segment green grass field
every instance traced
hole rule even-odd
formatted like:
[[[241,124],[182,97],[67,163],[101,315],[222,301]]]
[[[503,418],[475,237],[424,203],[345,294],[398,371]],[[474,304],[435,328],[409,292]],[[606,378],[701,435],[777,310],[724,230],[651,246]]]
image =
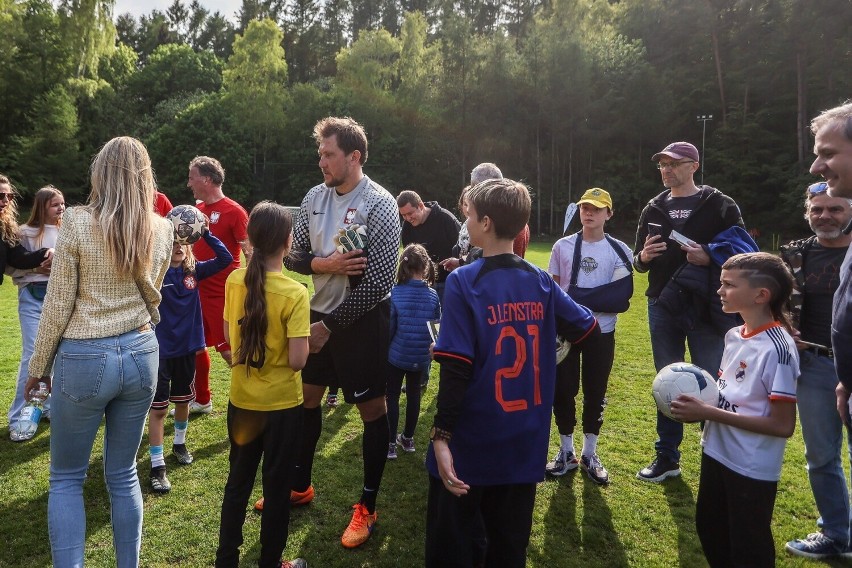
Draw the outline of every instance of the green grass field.
[[[579,566],[705,566],[693,523],[700,454],[698,426],[688,425],[683,445],[682,476],[659,485],[639,482],[634,474],[651,460],[655,435],[655,407],[649,391],[654,374],[648,337],[643,275],[637,275],[636,296],[630,311],[619,318],[616,357],[608,394],[609,400],[598,451],[610,473],[611,485],[601,488],[577,472],[538,485],[534,524],[527,566],[541,568]],[[361,489],[361,426],[356,409],[348,405],[324,411],[324,423],[314,470],[317,496],[311,505],[293,511],[286,557],[304,556],[312,567],[402,567],[422,565],[427,484],[423,463],[438,385],[434,375],[425,397],[416,437],[417,451],[387,464],[378,504],[379,522],[370,542],[355,551],[344,550],[338,541]],[[143,441],[138,456],[145,506],[142,566],[212,566],[217,545],[220,504],[228,469],[225,412],[230,374],[216,355],[211,378],[215,409],[211,416],[191,418],[187,444],[197,459],[191,466],[179,467],[173,457],[166,457],[173,490],[163,497],[149,492],[147,477],[149,466],[147,441]],[[16,289],[8,279],[0,289],[0,399],[3,409],[0,449],[0,531],[4,541],[0,551],[0,567],[50,566],[50,554],[46,523],[50,424],[43,425],[32,442],[17,444],[8,441],[5,413],[13,396],[19,356],[20,341],[16,307]],[[790,557],[783,550],[784,541],[815,531],[817,515],[806,474],[800,432],[789,441],[775,511],[773,527],[780,566],[804,566],[810,563]],[[114,566],[108,498],[102,476],[102,447],[99,441],[93,452],[85,493],[87,516],[87,566]],[[259,515],[247,515],[242,566],[255,566],[258,554]],[[532,243],[527,259],[546,268],[550,247],[549,243]],[[166,424],[166,446],[170,445],[173,428],[169,419]],[[552,449],[558,448],[555,426],[552,430]],[[259,481],[254,496],[261,495]]]

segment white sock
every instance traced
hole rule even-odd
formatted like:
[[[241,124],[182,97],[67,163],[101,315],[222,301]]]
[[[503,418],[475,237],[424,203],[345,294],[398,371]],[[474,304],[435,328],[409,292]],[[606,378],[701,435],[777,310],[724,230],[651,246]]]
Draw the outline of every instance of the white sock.
[[[584,442],[582,452],[582,456],[591,457],[596,453],[596,449],[599,435],[588,433],[584,433]]]
[[[567,435],[560,435],[561,443],[561,449],[566,453],[574,453],[574,449],[573,434]]]
[[[164,467],[165,465],[164,457],[163,452],[163,445],[157,446],[150,446],[149,451],[151,462],[152,469],[158,467]]]
[[[175,421],[174,424],[175,430],[173,443],[178,445],[185,444],[186,437],[188,425],[188,421]]]

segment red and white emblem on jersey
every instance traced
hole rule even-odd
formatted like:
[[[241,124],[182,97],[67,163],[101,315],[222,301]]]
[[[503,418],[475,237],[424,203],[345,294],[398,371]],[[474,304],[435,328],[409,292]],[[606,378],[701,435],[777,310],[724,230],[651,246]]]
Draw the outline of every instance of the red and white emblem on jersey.
[[[220,212],[216,211],[215,211],[210,214],[210,223],[214,224],[218,222],[220,216]]]
[[[183,283],[186,289],[190,290],[194,290],[197,286],[197,282],[196,278],[192,275],[188,275],[183,279]]]
[[[344,216],[343,225],[349,225],[354,222],[355,216],[357,209],[353,208],[349,208]]]

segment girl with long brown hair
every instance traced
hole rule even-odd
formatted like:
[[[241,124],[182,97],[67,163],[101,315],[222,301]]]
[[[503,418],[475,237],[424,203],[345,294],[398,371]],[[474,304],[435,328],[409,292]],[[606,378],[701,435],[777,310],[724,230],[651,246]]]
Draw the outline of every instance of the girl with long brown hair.
[[[222,503],[219,543],[216,558],[216,567],[238,567],[246,508],[261,457],[263,461],[262,480],[264,497],[260,535],[260,566],[306,567],[303,559],[281,563],[281,555],[287,542],[290,505],[290,489],[302,438],[302,411],[303,399],[301,371],[307,361],[310,330],[308,293],[306,287],[283,274],[283,258],[288,254],[292,241],[292,218],[285,207],[265,200],[254,207],[249,217],[247,232],[254,251],[246,269],[237,269],[228,276],[225,291],[225,337],[234,351],[227,422],[230,445],[230,469]]]

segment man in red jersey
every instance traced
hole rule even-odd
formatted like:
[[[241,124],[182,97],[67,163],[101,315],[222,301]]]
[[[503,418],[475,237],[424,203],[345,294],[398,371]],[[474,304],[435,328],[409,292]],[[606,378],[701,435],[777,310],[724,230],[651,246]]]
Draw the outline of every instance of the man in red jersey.
[[[194,197],[198,202],[196,206],[210,219],[209,227],[211,232],[226,245],[234,260],[230,266],[213,276],[199,282],[206,346],[215,348],[230,366],[231,360],[231,348],[225,339],[223,330],[224,290],[228,275],[240,265],[240,250],[244,253],[247,262],[251,252],[246,231],[248,216],[244,208],[236,202],[224,195],[222,188],[225,178],[225,171],[218,160],[205,156],[197,156],[190,162],[187,186],[191,189]],[[196,355],[195,400],[190,403],[190,412],[208,414],[212,411],[211,392],[209,386],[210,357],[206,349]],[[193,244],[193,252],[198,261],[215,258],[215,254],[203,239]]]
[[[159,191],[155,189],[154,209],[160,216],[165,217],[173,208],[172,204],[166,195]]]

